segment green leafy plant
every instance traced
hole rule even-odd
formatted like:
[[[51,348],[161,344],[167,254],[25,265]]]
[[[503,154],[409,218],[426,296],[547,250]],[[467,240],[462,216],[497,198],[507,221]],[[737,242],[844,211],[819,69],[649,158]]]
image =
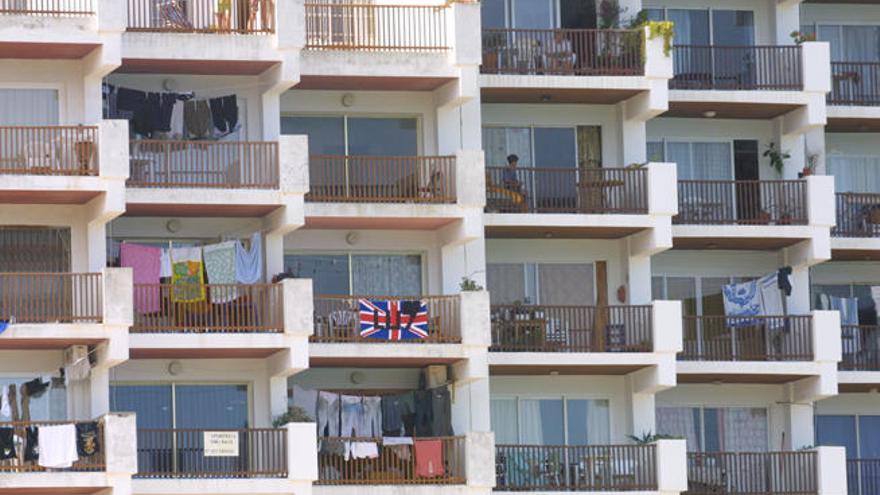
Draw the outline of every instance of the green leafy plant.
[[[816,33],[805,33],[797,30],[791,32],[790,36],[795,44],[800,45],[805,42],[809,42],[816,41]]]
[[[612,29],[620,27],[620,22],[621,14],[625,13],[627,9],[622,9],[619,4],[619,0],[602,0],[599,5],[599,10],[598,14],[599,20],[599,29]]]
[[[770,142],[762,155],[769,158],[771,166],[781,175],[784,169],[785,161],[792,156],[787,152],[783,152],[777,149],[775,143]]]
[[[645,431],[640,435],[627,435],[627,437],[636,443],[641,445],[653,443],[658,440],[681,439],[681,437],[671,435],[659,434],[655,434],[649,431]]]
[[[646,24],[649,29],[648,38],[652,40],[662,36],[663,38],[663,53],[668,58],[671,54],[672,44],[674,36],[674,23],[670,21],[647,21]]]
[[[309,423],[315,421],[302,408],[295,406],[289,409],[288,411],[281,415],[276,417],[273,421],[273,427],[278,428],[290,423]]]
[[[484,288],[475,281],[469,277],[462,277],[460,284],[460,291],[482,291]]]

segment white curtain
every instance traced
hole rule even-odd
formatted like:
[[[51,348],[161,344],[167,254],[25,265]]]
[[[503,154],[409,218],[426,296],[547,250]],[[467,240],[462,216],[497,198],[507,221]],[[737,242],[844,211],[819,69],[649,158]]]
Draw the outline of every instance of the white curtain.
[[[688,451],[701,451],[699,415],[700,411],[699,408],[679,407],[658,407],[656,411],[656,421],[658,434],[682,437],[686,439],[687,447]]]
[[[511,154],[516,154],[519,158],[519,167],[532,167],[531,129],[526,127],[486,127],[483,131],[483,143],[486,156],[486,165],[492,167],[506,166],[507,162],[506,157]]]
[[[849,192],[880,193],[880,156],[861,156],[829,155],[827,163],[828,173],[835,177],[836,192]]]
[[[727,452],[768,452],[768,425],[767,410],[762,408],[724,408],[718,410],[719,421],[718,423],[722,431],[719,432],[721,450]],[[711,433],[707,430],[707,436]]]
[[[422,271],[420,255],[354,255],[352,259],[352,293],[358,295],[395,296],[418,296],[422,294],[422,282],[421,277]]]
[[[540,303],[547,305],[563,305],[586,306],[594,304],[594,283],[593,268],[591,264],[540,264],[538,267]]]
[[[524,399],[519,402],[519,413],[521,430],[520,443],[524,445],[544,445],[545,443],[541,410],[541,400]]]
[[[842,30],[843,38],[843,52],[847,61],[858,62],[880,61],[880,37],[878,37],[878,32],[879,28],[875,26],[843,26]]]
[[[733,171],[731,149],[731,143],[727,142],[667,142],[666,148],[668,160],[677,164],[678,178],[682,180],[730,180],[733,176]]]
[[[518,441],[518,431],[516,399],[492,399],[490,405],[492,431],[494,431],[496,443],[501,444],[516,444]]]
[[[609,401],[605,400],[588,400],[587,403],[587,443],[590,445],[606,445],[610,443],[610,408]]]
[[[487,263],[487,287],[490,293],[493,304],[511,304],[516,301],[523,302],[526,297],[525,280],[522,264],[504,263]]]

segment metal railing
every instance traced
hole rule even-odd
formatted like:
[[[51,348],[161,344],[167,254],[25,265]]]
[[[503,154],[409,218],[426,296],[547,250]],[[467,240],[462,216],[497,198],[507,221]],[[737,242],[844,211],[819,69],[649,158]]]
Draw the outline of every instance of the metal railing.
[[[450,437],[416,438],[415,442],[433,442],[432,450],[440,449],[442,466],[433,465],[433,473],[421,472],[418,467],[419,446],[402,445],[385,446],[381,438],[323,438],[318,460],[318,478],[315,485],[449,485],[465,483],[465,437]],[[373,459],[345,459],[344,452],[353,442],[364,442],[376,444],[379,450],[378,457]]]
[[[651,352],[653,348],[652,309],[651,305],[594,307],[588,306],[569,306],[493,305],[491,309],[492,319],[492,344],[489,350],[499,352]]]
[[[624,491],[657,491],[657,472],[656,447],[651,445],[539,446],[513,445],[497,445],[496,450],[496,489],[506,491],[568,491],[591,492]]]
[[[817,456],[815,451],[799,451],[795,452],[745,452],[687,453],[688,473],[688,493],[693,495],[726,494],[771,495],[812,495],[818,493],[817,472]]]
[[[283,333],[283,292],[281,284],[206,284],[202,285],[144,284],[135,283],[134,288],[134,322],[131,333]]]
[[[487,168],[487,212],[520,213],[573,213],[596,214],[644,214],[648,212],[647,178],[648,170],[644,168],[565,168],[519,167],[515,168],[491,166]]]
[[[725,90],[783,90],[800,91],[803,87],[801,47],[796,45],[788,46],[710,46],[676,45],[673,49],[674,77],[670,82],[670,89]]]
[[[842,337],[842,359],[838,366],[839,370],[850,371],[880,371],[880,326],[874,325],[841,325]]]
[[[679,360],[692,361],[812,361],[814,352],[812,338],[812,317],[808,315],[784,316],[756,316],[740,317],[718,316],[687,316],[683,316],[684,350],[678,356]]]
[[[836,223],[831,232],[833,237],[857,237],[861,238],[880,237],[880,193],[836,193],[836,212],[837,216]]]
[[[456,158],[452,156],[411,156],[407,157],[371,156],[312,155],[309,162],[310,191],[305,196],[306,201],[317,202],[419,203],[456,203]]]
[[[132,152],[130,160],[130,177],[127,183],[129,187],[162,188],[216,188],[277,189],[279,185],[279,150],[277,142],[185,141],[153,140],[132,141]]]
[[[31,450],[28,444],[31,439],[37,440],[39,427],[69,424],[84,424],[93,422],[79,421],[16,421],[12,422],[0,422],[0,428],[13,428],[15,435],[23,441],[16,444],[16,456],[10,459],[0,460],[0,474],[13,473],[45,472],[47,469],[39,465],[38,446],[35,450]],[[98,472],[106,470],[106,463],[104,426],[102,421],[97,421],[99,447],[93,456],[81,456],[70,468],[53,469],[49,471],[86,472]],[[27,455],[31,451],[34,455]]]
[[[98,176],[98,126],[0,126],[0,174],[52,175],[57,176]]]
[[[275,32],[275,0],[230,0],[228,10],[219,9],[220,2],[213,0],[189,0],[182,2],[171,0],[128,0],[128,19],[127,30],[135,32],[194,33],[210,33],[269,34]]]
[[[346,343],[350,342],[377,343],[389,342],[402,343],[461,343],[460,310],[460,298],[454,295],[448,296],[424,296],[402,297],[370,296],[345,296],[317,295],[314,301],[315,322],[314,327],[314,334],[310,339],[313,343]],[[361,335],[361,313],[359,301],[363,299],[369,301],[420,301],[427,305],[427,338],[406,340],[408,334],[405,329],[408,319],[391,317],[379,314],[377,327],[386,327],[391,326],[396,335],[401,335],[401,339],[382,338],[383,332],[379,332],[374,339]]]
[[[287,430],[270,428],[228,429],[209,430],[205,429],[179,429],[138,429],[137,434],[138,478],[202,478],[206,479],[257,478],[286,478],[288,474]],[[213,442],[215,438],[225,441],[226,452],[206,452],[206,443]]]
[[[374,5],[366,3],[353,3],[307,2],[305,6],[306,49],[377,51],[439,51],[448,49],[447,32],[447,17],[449,9],[443,5]]]
[[[484,29],[482,38],[483,56],[481,71],[486,74],[567,75],[587,76],[592,75],[613,75],[617,76],[640,75],[644,74],[644,33],[640,30],[586,29]]]
[[[875,495],[880,494],[880,459],[847,459],[847,486],[849,495]]]
[[[0,0],[0,14],[51,16],[82,16],[91,15],[95,14],[94,0]]]
[[[809,220],[807,210],[807,189],[805,180],[772,180],[748,181],[726,180],[679,180],[678,185],[678,214],[673,219],[673,224],[732,225],[806,225]]]
[[[103,318],[102,291],[102,275],[98,273],[77,274],[73,273],[0,273],[0,320],[14,319],[16,323],[84,323],[100,323]]]
[[[838,106],[848,105],[853,106],[880,106],[880,62],[831,62],[832,88],[827,97],[827,104]]]

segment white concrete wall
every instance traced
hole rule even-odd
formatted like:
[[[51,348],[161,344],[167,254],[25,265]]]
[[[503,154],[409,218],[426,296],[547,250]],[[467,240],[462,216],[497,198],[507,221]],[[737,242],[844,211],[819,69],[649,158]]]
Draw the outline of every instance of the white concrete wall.
[[[0,88],[29,88],[54,89],[58,91],[59,109],[59,124],[76,125],[81,124],[92,125],[97,124],[97,116],[87,119],[84,100],[85,96],[84,62],[76,60],[47,60],[43,61],[31,60],[24,61],[18,60],[0,60],[0,73],[2,77],[0,81]]]
[[[641,3],[644,8],[696,9],[743,10],[753,11],[755,27],[755,45],[777,44],[774,7],[772,3],[761,0],[646,0]]]

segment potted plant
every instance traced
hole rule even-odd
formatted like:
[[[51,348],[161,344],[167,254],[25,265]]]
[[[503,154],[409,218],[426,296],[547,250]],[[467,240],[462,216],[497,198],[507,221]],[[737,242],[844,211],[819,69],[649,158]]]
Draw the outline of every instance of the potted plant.
[[[301,407],[293,406],[286,412],[276,417],[273,421],[273,427],[279,428],[289,423],[309,423],[315,421]]]
[[[232,6],[231,4],[232,0],[217,0],[217,4],[215,16],[216,17],[217,29],[220,31],[227,31],[231,30],[231,12]]]
[[[805,33],[797,30],[790,32],[790,36],[796,45],[800,45],[805,42],[809,42],[816,41],[816,33]]]
[[[815,170],[815,169],[818,162],[819,154],[812,154],[807,157],[807,164],[805,165],[801,174],[802,177],[812,176]]]
[[[770,159],[770,165],[776,170],[779,175],[782,175],[784,169],[785,161],[790,158],[790,154],[786,152],[783,152],[777,149],[775,143],[770,142],[762,155]]]

